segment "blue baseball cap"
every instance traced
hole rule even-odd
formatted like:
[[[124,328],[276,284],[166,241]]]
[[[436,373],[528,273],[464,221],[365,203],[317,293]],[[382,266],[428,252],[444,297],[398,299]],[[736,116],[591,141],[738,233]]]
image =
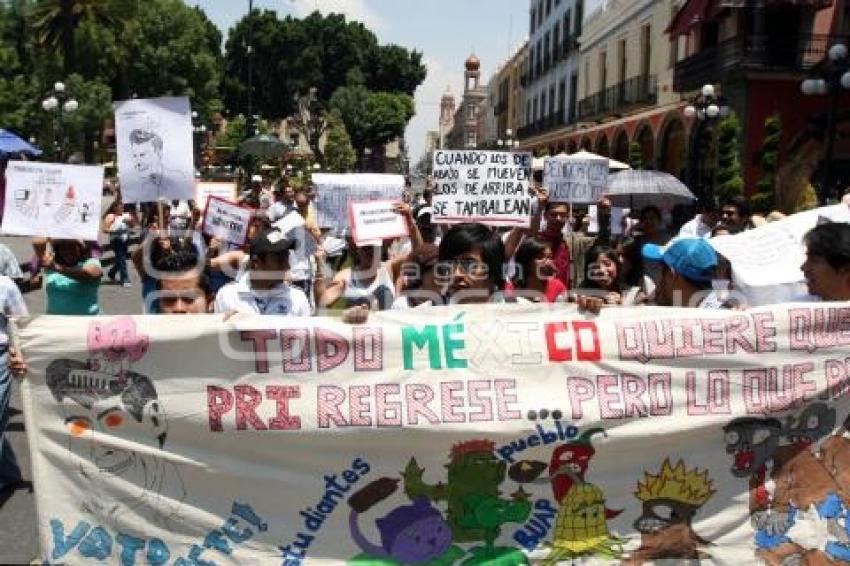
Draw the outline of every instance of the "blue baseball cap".
[[[717,254],[709,242],[702,238],[683,238],[674,241],[664,247],[653,244],[645,244],[642,249],[642,256],[646,261],[664,262],[667,266],[687,279],[696,282],[703,283],[711,281],[714,275],[714,271],[718,264]]]

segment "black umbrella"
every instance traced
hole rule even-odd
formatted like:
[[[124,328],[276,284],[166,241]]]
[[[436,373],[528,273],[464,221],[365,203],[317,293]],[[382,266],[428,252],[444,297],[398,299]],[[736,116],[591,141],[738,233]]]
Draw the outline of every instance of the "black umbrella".
[[[266,134],[262,134],[250,138],[246,140],[239,145],[239,151],[240,155],[251,155],[265,159],[278,157],[287,149],[287,145],[277,137]]]

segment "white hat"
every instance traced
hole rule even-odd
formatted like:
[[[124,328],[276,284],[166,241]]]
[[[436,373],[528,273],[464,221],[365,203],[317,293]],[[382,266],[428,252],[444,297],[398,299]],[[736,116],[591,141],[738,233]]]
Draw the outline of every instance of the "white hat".
[[[257,183],[261,183],[263,180],[261,176],[256,174],[252,176],[251,181],[252,183],[256,182]]]
[[[421,218],[422,216],[429,215],[433,216],[433,208],[428,206],[423,206],[418,210],[417,214],[417,218]]]

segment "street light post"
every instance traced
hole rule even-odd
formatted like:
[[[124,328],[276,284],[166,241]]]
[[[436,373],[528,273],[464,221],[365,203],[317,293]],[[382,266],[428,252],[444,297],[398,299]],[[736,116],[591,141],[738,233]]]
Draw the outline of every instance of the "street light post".
[[[830,94],[826,120],[824,161],[822,166],[820,186],[818,192],[818,200],[821,205],[825,205],[832,192],[832,164],[836,134],[835,117],[838,101],[838,97],[842,90],[850,90],[850,63],[847,46],[843,44],[834,44],[829,49],[820,77],[807,79],[801,83],[801,90],[804,95],[809,96],[823,95]]]
[[[684,116],[689,119],[696,119],[696,124],[692,127],[691,144],[689,155],[688,185],[694,190],[698,192],[698,196],[702,198],[708,197],[713,199],[714,191],[713,182],[706,193],[703,185],[702,169],[700,165],[700,145],[701,139],[710,123],[729,116],[730,109],[724,98],[717,96],[713,85],[707,84],[702,87],[699,95],[693,98],[683,111]]]
[[[497,144],[500,149],[504,148],[508,151],[511,151],[519,146],[519,140],[514,139],[512,129],[508,128],[505,131],[505,135],[504,139],[500,138],[497,140]]]
[[[204,137],[207,131],[207,128],[205,124],[196,124],[196,120],[198,119],[198,112],[193,110],[191,114],[193,123],[193,131],[195,139],[195,166],[199,171],[202,161],[202,154]]]
[[[56,138],[54,142],[58,149],[59,162],[64,162],[64,113],[74,113],[79,107],[79,104],[67,90],[64,83],[57,81],[54,85],[48,97],[44,99],[41,104],[44,111],[51,113],[56,112],[56,117],[54,125],[54,131]]]

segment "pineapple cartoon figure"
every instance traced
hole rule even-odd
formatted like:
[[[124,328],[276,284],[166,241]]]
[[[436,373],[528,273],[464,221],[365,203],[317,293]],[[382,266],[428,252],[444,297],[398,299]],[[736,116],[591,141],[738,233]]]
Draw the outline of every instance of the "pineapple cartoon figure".
[[[581,481],[577,475],[573,477],[575,484],[561,502],[556,519],[550,553],[543,562],[544,566],[554,565],[560,562],[591,556],[598,556],[615,559],[622,555],[624,540],[611,534],[608,530],[604,492],[595,485]]]

